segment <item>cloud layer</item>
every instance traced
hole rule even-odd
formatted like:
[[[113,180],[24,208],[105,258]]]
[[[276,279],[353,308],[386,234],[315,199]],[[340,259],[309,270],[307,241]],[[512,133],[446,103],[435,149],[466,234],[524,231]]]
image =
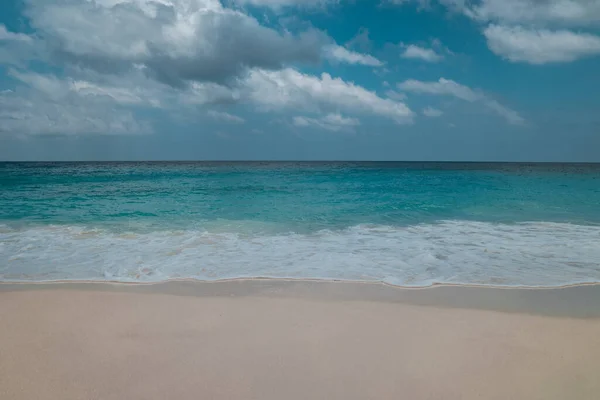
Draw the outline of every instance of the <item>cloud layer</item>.
[[[117,106],[110,96],[96,95],[84,89],[79,82],[63,80],[50,75],[41,75],[33,73],[21,73],[13,70],[10,75],[24,84],[16,90],[7,90],[0,92],[0,132],[21,135],[47,135],[104,134],[128,134],[151,133],[152,129],[148,122],[136,119],[131,111]],[[130,96],[128,100],[135,101]]]
[[[244,84],[250,100],[264,109],[301,109],[315,112],[337,110],[374,115],[388,118],[398,123],[412,123],[414,114],[404,103],[387,98],[383,98],[373,92],[354,84],[324,73],[319,77],[304,74],[289,68],[278,71],[252,70]]]
[[[246,123],[246,119],[226,107],[239,103],[248,110],[273,113],[297,126],[319,128],[332,131],[350,129],[359,125],[363,117],[380,118],[390,124],[413,124],[417,115],[407,104],[406,94],[391,89],[382,94],[373,89],[372,76],[390,73],[394,66],[372,55],[367,30],[362,30],[356,38],[341,46],[325,32],[314,28],[288,29],[282,24],[261,22],[249,12],[257,6],[279,10],[294,6],[317,7],[339,3],[325,0],[302,2],[290,0],[24,0],[24,10],[33,33],[13,32],[0,24],[0,61],[11,65],[8,77],[12,88],[1,93],[0,131],[24,134],[144,133],[153,131],[147,115],[181,116],[190,121],[210,120],[222,123]],[[568,61],[596,51],[594,36],[571,37],[569,31],[556,33],[537,30],[538,36],[550,35],[555,47],[545,47],[524,29],[491,23],[484,31],[491,49],[508,60],[531,62]],[[442,78],[437,82],[408,80],[398,86],[404,92],[450,95],[472,103],[479,102],[516,125],[523,121],[518,113],[502,105],[481,92]],[[400,44],[402,58],[435,63],[452,53],[437,40],[430,40],[429,47]],[[462,10],[476,20],[491,20],[494,13],[463,4]],[[421,111],[426,117],[440,117],[444,113],[432,107]],[[345,79],[335,72],[349,69],[362,73]],[[370,88],[353,81],[356,77],[371,84]],[[310,72],[319,67],[327,68],[327,73]],[[457,7],[460,2],[443,0]],[[262,9],[268,15],[282,15]]]
[[[340,114],[336,114],[332,113],[320,118],[313,118],[302,116],[297,116],[293,118],[293,125],[300,127],[308,127],[312,128],[314,127],[332,131],[343,131],[341,130],[351,131],[356,126],[360,125],[360,121],[356,118],[345,117]]]
[[[398,88],[404,91],[423,94],[446,96],[451,96],[472,103],[481,103],[487,108],[505,119],[511,124],[517,125],[521,125],[526,122],[516,111],[504,106],[481,91],[472,89],[466,86],[445,78],[441,78],[437,81],[428,81],[408,80],[398,84]]]
[[[565,30],[553,31],[541,29],[528,30],[520,27],[511,27],[496,25],[491,25],[483,31],[489,47],[496,54],[514,62],[526,62],[532,64],[542,64],[554,62],[571,62],[583,57],[596,55],[600,54],[600,37],[593,35],[573,32]]]

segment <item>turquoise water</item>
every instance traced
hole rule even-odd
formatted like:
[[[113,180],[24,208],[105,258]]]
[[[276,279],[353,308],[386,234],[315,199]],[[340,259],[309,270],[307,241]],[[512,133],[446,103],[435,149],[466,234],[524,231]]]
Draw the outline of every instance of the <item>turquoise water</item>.
[[[370,280],[417,286],[439,283],[463,283],[546,286],[600,281],[600,165],[337,163],[0,163],[0,279],[17,281],[70,279],[156,281],[177,278],[217,279],[254,276]]]

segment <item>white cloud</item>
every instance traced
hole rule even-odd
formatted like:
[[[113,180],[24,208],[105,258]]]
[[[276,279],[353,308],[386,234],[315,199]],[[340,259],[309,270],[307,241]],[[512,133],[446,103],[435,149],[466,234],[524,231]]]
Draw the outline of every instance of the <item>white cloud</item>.
[[[261,7],[267,7],[275,9],[280,9],[286,7],[323,7],[332,4],[336,4],[341,0],[233,0],[233,2],[241,5],[248,4]]]
[[[69,77],[65,78],[58,78],[53,75],[45,75],[32,72],[21,72],[10,68],[8,75],[51,98],[58,99],[73,94],[89,99],[93,97],[106,100],[123,105],[133,105],[157,107],[164,107],[160,102],[160,98],[174,95],[169,88],[160,88],[156,83],[132,74],[119,78],[115,77],[102,84],[82,79]],[[88,74],[89,78],[96,79],[100,78],[95,74]]]
[[[70,89],[82,96],[104,96],[108,97],[117,103],[125,105],[145,105],[155,107],[162,107],[158,99],[151,97],[147,91],[140,88],[130,88],[111,86],[102,86],[91,82],[80,80],[73,80],[70,84]]]
[[[465,101],[473,103],[475,102],[482,103],[485,107],[506,119],[510,124],[521,125],[526,121],[515,111],[502,105],[495,100],[490,98],[481,91],[475,90],[451,80],[441,78],[437,81],[429,82],[414,80],[408,80],[397,85],[400,90],[424,94],[452,96]]]
[[[355,36],[344,44],[347,48],[360,49],[363,51],[367,51],[371,49],[373,41],[370,38],[370,32],[367,28],[361,27]]]
[[[513,62],[525,62],[538,65],[555,62],[571,62],[583,57],[600,54],[600,37],[589,33],[569,31],[564,27],[590,27],[600,24],[600,1],[596,0],[483,0],[473,5],[463,4],[462,8],[464,13],[474,19],[483,22],[492,22],[483,31],[489,47],[492,52]]]
[[[109,103],[84,101],[80,98],[72,96],[59,100],[42,95],[38,91],[24,89],[11,92],[0,92],[0,132],[19,135],[42,135],[47,134],[62,135],[85,134],[126,134],[149,133],[153,130],[147,122],[137,120],[131,111],[115,107]]]
[[[432,0],[381,0],[381,4],[384,5],[404,5],[412,3],[416,3],[420,8],[427,8],[429,7]]]
[[[189,105],[219,104],[234,103],[240,101],[241,97],[240,91],[237,89],[209,82],[206,83],[192,82],[187,89],[179,93],[179,100],[183,103]]]
[[[31,72],[21,72],[14,69],[10,69],[7,75],[19,81],[36,90],[45,96],[51,97],[55,99],[67,96],[70,91],[68,82],[60,79],[52,75],[44,75]]]
[[[485,106],[490,109],[506,119],[510,123],[514,125],[524,125],[525,121],[516,111],[506,107],[502,105],[495,100],[486,98],[484,101]]]
[[[0,93],[0,132],[13,134],[38,135],[48,134],[59,135],[88,134],[128,134],[149,133],[153,130],[148,122],[137,119],[132,110],[122,106],[120,103],[133,104],[132,95],[128,93],[126,101],[118,96],[105,95],[116,88],[103,88],[97,85],[89,84],[67,78],[62,79],[52,75],[44,75],[31,72],[21,72],[11,68],[8,75],[22,83],[13,91],[4,91]],[[127,89],[118,89],[116,93],[126,97]]]
[[[298,127],[316,127],[332,131],[351,130],[360,124],[359,120],[355,118],[348,118],[338,114],[329,114],[320,118],[311,118],[303,116],[297,116],[293,118],[293,124]]]
[[[0,41],[12,41],[31,42],[32,38],[26,34],[18,33],[9,32],[4,24],[0,24]]]
[[[87,67],[103,73],[109,72],[120,74],[138,65],[144,66],[147,74],[162,82],[178,87],[184,86],[191,81],[222,83],[244,74],[248,68],[277,69],[288,63],[314,63],[320,61],[323,45],[331,40],[321,32],[312,29],[296,35],[261,26],[255,18],[233,9],[224,7],[219,0],[64,0],[57,2],[50,0],[26,0],[26,12],[33,28],[38,30],[59,62]]]
[[[349,50],[344,47],[336,45],[332,45],[325,48],[325,56],[331,60],[351,64],[357,64],[376,67],[382,66],[383,64],[380,60],[370,55],[356,52]]]
[[[482,95],[469,88],[454,81],[443,78],[441,78],[437,81],[430,82],[414,80],[408,80],[398,84],[398,89],[405,91],[438,95],[450,95],[469,102],[473,102],[482,98]]]
[[[23,33],[13,32],[9,31],[4,25],[0,24],[0,65],[9,65],[21,68],[26,66],[29,61],[40,58],[39,56],[45,53],[43,46],[40,46],[40,42],[38,37],[34,35],[28,35]]]
[[[555,62],[570,62],[588,56],[600,54],[600,37],[593,35],[581,33],[575,33],[564,30],[555,31],[543,30],[529,30],[518,27],[511,27],[496,25],[491,25],[483,31],[489,48],[496,54],[514,62],[525,62],[533,64],[541,64]]]
[[[15,135],[43,135],[47,134],[60,135],[89,134],[126,134],[149,133],[153,131],[150,125],[142,121],[138,121],[131,112],[108,107],[70,102],[56,103],[47,99],[19,93],[12,95],[5,93],[0,93],[0,132]]]
[[[401,56],[402,58],[411,59],[418,59],[424,61],[433,63],[441,61],[443,58],[443,56],[437,53],[434,49],[425,48],[414,45],[408,45],[405,49]]]
[[[265,109],[281,109],[290,108],[314,111],[328,110],[337,111],[343,110],[380,116],[391,119],[398,123],[409,123],[413,121],[414,113],[402,102],[381,98],[377,94],[351,82],[347,82],[339,78],[334,78],[325,72],[319,77],[301,73],[291,68],[287,68],[279,71],[252,70],[245,81],[247,96],[251,101]]]
[[[463,9],[467,15],[482,21],[494,21],[503,23],[534,24],[538,25],[551,24],[561,24],[567,26],[584,26],[600,22],[600,2],[596,0],[484,0],[469,7],[465,2]]]
[[[443,115],[443,111],[430,107],[426,107],[422,112],[424,116],[428,117],[435,118],[439,117]]]
[[[236,103],[240,100],[240,93],[239,89],[210,82],[192,82],[184,88],[173,87],[154,80],[148,77],[143,68],[136,69],[122,75],[105,75],[84,69],[80,70],[74,69],[69,70],[71,77],[65,79],[69,84],[69,89],[83,96],[103,97],[122,106],[130,106],[159,108],[166,111],[180,115],[185,111],[196,113],[199,106]]]
[[[244,123],[245,121],[244,119],[238,116],[230,114],[230,113],[211,110],[209,110],[206,114],[215,119],[227,122],[236,123]]]
[[[402,101],[406,100],[407,97],[405,93],[401,93],[394,90],[387,90],[385,93],[386,96],[391,99],[397,101]]]
[[[600,54],[597,47],[600,37],[593,32],[600,24],[600,0],[437,0],[438,3],[463,14],[482,24],[491,24],[482,29],[491,51],[511,61],[526,62],[539,65],[550,62],[572,62],[582,57]],[[388,3],[421,3],[420,0],[388,0]],[[575,27],[592,29],[588,33],[566,29]],[[432,57],[435,55],[423,53],[424,57]],[[415,50],[415,58],[421,53]]]
[[[3,93],[2,105],[12,105],[4,107],[0,122],[0,129],[4,132],[35,134],[49,133],[53,134],[122,133],[150,132],[152,127],[148,123],[136,117],[141,108],[153,107],[183,120],[191,119],[199,106],[239,102],[264,110],[288,111],[301,110],[327,114],[322,118],[312,118],[316,122],[312,125],[331,130],[350,129],[358,119],[340,116],[346,112],[384,117],[400,123],[412,123],[413,112],[402,102],[380,97],[375,93],[354,84],[329,75],[311,76],[289,68],[280,71],[252,70],[230,88],[210,82],[204,83],[194,82],[184,89],[172,87],[147,78],[142,70],[122,76],[103,75],[87,70],[69,70],[74,75],[66,77],[22,71],[11,69],[8,74],[18,82],[17,91]],[[243,123],[243,119],[225,112],[212,110],[206,112],[208,116],[224,122]],[[18,113],[19,107],[23,107],[28,112]]]

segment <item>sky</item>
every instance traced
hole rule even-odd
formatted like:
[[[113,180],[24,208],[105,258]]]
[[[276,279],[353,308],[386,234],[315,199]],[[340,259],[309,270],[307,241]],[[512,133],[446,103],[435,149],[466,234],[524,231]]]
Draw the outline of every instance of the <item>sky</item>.
[[[565,161],[600,162],[600,0],[1,0],[0,5],[0,160],[372,160],[441,161]]]

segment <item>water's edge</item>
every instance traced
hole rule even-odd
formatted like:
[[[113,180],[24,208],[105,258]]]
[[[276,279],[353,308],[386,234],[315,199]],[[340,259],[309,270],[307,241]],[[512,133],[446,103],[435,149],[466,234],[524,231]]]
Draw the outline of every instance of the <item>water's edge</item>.
[[[592,286],[600,286],[600,281],[588,281],[546,286],[539,285],[508,285],[486,284],[460,283],[436,282],[426,285],[416,285],[412,286],[395,284],[383,281],[371,280],[360,280],[329,278],[303,278],[262,276],[248,277],[225,278],[212,280],[192,278],[175,278],[149,282],[116,280],[72,279],[44,280],[0,280],[0,286],[20,285],[24,286],[33,285],[46,286],[72,284],[110,285],[128,287],[140,286],[145,287],[157,287],[161,285],[172,283],[223,284],[221,283],[267,282],[280,283],[284,282],[299,283],[349,284],[368,285],[375,285],[406,290],[427,290],[441,287],[494,289],[507,290],[553,290]]]
[[[248,297],[263,297],[269,299],[300,299],[308,301],[342,301],[346,302],[361,301],[391,303],[402,305],[427,306],[439,308],[455,308],[504,312],[566,318],[600,318],[600,283],[547,288],[516,288],[473,285],[434,285],[426,288],[402,287],[377,282],[329,281],[306,279],[272,279],[260,278],[248,279],[244,278],[208,282],[188,279],[154,283],[84,282],[50,282],[0,283],[0,297],[3,293],[45,290],[106,292],[139,295],[168,295],[204,298],[215,298],[232,299]]]

